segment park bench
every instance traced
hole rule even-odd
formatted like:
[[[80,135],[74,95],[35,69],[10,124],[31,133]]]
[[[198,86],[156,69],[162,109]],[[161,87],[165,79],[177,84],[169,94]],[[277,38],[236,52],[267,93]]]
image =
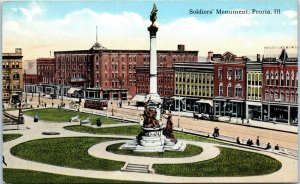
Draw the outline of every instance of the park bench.
[[[80,115],[75,116],[70,118],[70,122],[79,122],[80,121],[79,116]]]

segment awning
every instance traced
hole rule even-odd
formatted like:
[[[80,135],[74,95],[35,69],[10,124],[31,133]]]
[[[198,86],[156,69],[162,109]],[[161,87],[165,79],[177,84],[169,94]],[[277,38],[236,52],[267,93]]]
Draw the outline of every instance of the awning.
[[[72,94],[76,91],[80,91],[82,89],[77,88],[73,88],[71,87],[68,91],[67,93],[70,94]]]
[[[136,94],[132,100],[132,101],[139,102],[144,102],[145,100],[146,95],[144,94]]]
[[[203,99],[198,100],[200,101],[196,101],[196,103],[206,103],[213,107],[213,100]]]
[[[176,100],[181,100],[185,99],[185,97],[181,97],[173,96],[172,98]]]

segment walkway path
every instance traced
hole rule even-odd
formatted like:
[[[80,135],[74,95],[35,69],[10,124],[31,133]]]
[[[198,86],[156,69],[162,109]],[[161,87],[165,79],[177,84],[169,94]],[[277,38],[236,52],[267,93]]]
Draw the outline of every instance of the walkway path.
[[[115,135],[111,136],[107,135],[99,135],[75,132],[63,129],[64,126],[78,124],[80,123],[46,123],[40,120],[38,123],[34,123],[32,118],[25,116],[25,129],[19,130],[8,131],[4,133],[21,133],[23,136],[15,140],[4,143],[3,148],[3,155],[4,155],[9,168],[15,168],[33,170],[73,176],[78,176],[94,178],[114,179],[121,180],[138,181],[158,182],[181,183],[190,183],[194,182],[215,183],[224,182],[237,183],[246,182],[248,183],[256,181],[269,183],[272,182],[293,182],[297,181],[297,160],[278,155],[268,152],[258,152],[262,154],[268,155],[278,160],[282,163],[282,168],[278,171],[270,175],[243,177],[185,177],[167,176],[155,174],[150,174],[115,171],[100,171],[76,169],[57,166],[34,162],[35,161],[24,160],[11,155],[10,150],[13,146],[30,140],[42,138],[59,137],[87,136],[92,137],[103,137],[126,138],[133,139],[135,136],[125,136]],[[61,134],[57,136],[42,135],[43,131],[59,132]],[[115,160],[129,158],[125,155],[118,155],[118,158],[111,158],[110,155],[106,153],[102,157],[108,157]],[[217,154],[218,152],[215,144],[211,144],[211,146],[204,149],[215,149],[215,151],[209,154]],[[169,163],[174,161],[174,158],[164,158],[165,161],[160,163]],[[198,158],[206,159],[211,155],[207,155],[204,151],[205,155],[197,157]],[[205,143],[199,143],[199,146],[205,146]],[[233,147],[236,149],[246,150],[247,149]],[[177,160],[186,160],[181,158]],[[232,146],[224,146],[228,148]],[[193,159],[196,157],[189,157]]]

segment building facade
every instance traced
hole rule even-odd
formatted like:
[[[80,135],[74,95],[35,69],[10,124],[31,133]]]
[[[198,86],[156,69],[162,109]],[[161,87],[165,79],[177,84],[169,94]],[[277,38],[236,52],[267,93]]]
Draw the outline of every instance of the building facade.
[[[283,49],[279,58],[272,57],[264,58],[262,66],[263,74],[262,100],[262,115],[263,121],[273,121],[285,123],[290,124],[297,124],[298,122],[297,115],[298,117],[298,89],[297,91],[298,83],[298,58],[294,57],[289,58],[287,53],[285,49]]]
[[[20,97],[19,97],[22,93],[24,85],[23,78],[22,60],[23,56],[22,55],[22,51],[20,48],[16,48],[14,53],[3,53],[2,60],[2,75],[3,73],[2,87],[3,91],[2,92],[2,98],[4,102],[13,103],[18,103],[20,99]]]
[[[260,59],[260,55],[258,55],[256,59],[256,61],[250,61],[246,63],[247,86],[246,95],[246,119],[258,120],[261,121],[262,119],[262,102],[261,104],[262,98],[262,84],[263,80],[262,67],[262,63]]]
[[[55,58],[55,83],[70,86],[75,86],[83,88],[86,92],[85,95],[90,98],[127,99],[127,98],[131,99],[137,92],[136,67],[149,67],[150,55],[150,50],[113,50],[102,47],[99,43],[95,43],[93,47],[89,50],[67,51],[60,51],[54,52]],[[196,60],[198,57],[198,51],[185,51],[181,45],[178,50],[172,51],[157,51],[157,59],[159,67],[168,68],[172,68],[172,63],[180,60],[188,62]],[[142,78],[148,76],[147,72],[142,74],[146,76],[140,77]]]
[[[161,98],[170,97],[174,96],[174,88],[173,90],[174,84],[174,70],[171,68],[166,68],[158,67],[157,76],[158,74],[158,93]],[[148,94],[149,92],[149,76],[150,70],[149,72],[149,67],[141,66],[140,67],[136,67],[136,83],[137,93],[141,93]]]
[[[175,97],[175,109],[179,109],[179,102],[180,104],[180,109],[184,111],[191,111],[209,113],[213,113],[212,105],[213,105],[212,101],[214,94],[214,67],[213,63],[209,62],[192,62],[188,63],[178,63],[172,64],[175,72],[175,89],[174,93]],[[184,103],[181,104],[182,99]]]
[[[223,116],[224,117],[229,117],[231,120],[231,117],[242,118],[245,113],[246,88],[246,64],[247,58],[243,57],[238,57],[229,52],[227,52],[222,55],[218,54],[217,55],[213,55],[212,59],[214,63],[214,74],[215,78],[214,83],[214,115],[219,117]]]

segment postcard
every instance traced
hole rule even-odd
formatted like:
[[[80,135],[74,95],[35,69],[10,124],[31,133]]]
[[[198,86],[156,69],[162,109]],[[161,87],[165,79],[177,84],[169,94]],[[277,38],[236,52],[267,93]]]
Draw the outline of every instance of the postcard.
[[[3,183],[212,183],[294,183],[298,180],[298,2],[294,0],[279,1],[263,0],[248,0],[138,1],[99,1],[3,1],[2,7],[2,112],[3,145],[2,150]]]

